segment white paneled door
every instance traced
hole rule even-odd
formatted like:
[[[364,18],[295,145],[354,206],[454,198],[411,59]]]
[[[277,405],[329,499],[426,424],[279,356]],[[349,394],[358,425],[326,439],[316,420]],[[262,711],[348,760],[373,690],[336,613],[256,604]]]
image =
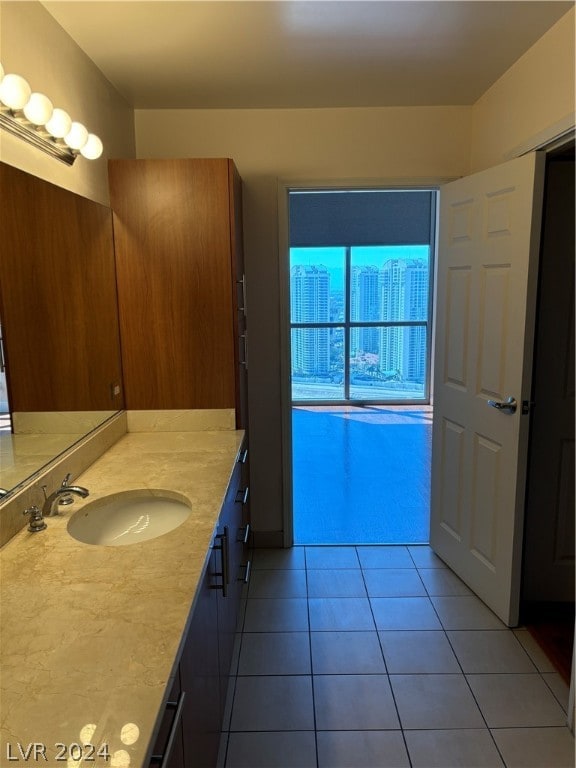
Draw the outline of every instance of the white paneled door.
[[[529,409],[540,231],[545,159],[543,153],[533,153],[441,187],[437,292],[431,516],[430,542],[434,550],[507,625],[514,626],[518,619],[522,549],[522,535],[529,422]]]

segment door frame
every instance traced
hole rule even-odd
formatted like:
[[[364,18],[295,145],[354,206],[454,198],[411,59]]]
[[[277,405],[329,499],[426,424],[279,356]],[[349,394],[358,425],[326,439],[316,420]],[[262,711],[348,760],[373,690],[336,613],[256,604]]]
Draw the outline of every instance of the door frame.
[[[292,547],[294,542],[293,507],[292,416],[292,406],[290,342],[290,306],[289,283],[290,268],[289,251],[289,192],[295,190],[333,191],[337,189],[357,189],[410,190],[426,189],[438,192],[443,184],[453,181],[455,177],[433,177],[435,178],[380,179],[279,179],[277,184],[279,256],[278,260],[279,280],[281,412],[282,454],[282,487],[283,547]],[[434,360],[435,312],[435,294],[437,258],[433,259],[432,313],[430,331],[430,373],[433,369]],[[439,205],[436,205],[434,239],[433,246],[436,253],[437,245]],[[430,403],[433,402],[432,380],[430,380]]]
[[[569,122],[569,126],[562,124],[562,130],[558,131],[554,136],[550,135],[540,136],[531,148],[522,148],[521,154],[536,150],[542,150],[547,154],[568,145],[576,139],[576,127],[574,124],[574,116],[572,115],[564,122]],[[567,725],[574,736],[576,725],[576,624],[574,631],[572,663],[570,678],[569,697],[567,711]]]
[[[521,154],[536,150],[541,150],[547,154],[567,146],[576,140],[576,129],[573,118],[570,118],[570,127],[566,128],[553,137],[547,136],[540,141],[534,146],[529,149],[523,148]],[[568,727],[574,736],[576,728],[576,626],[575,624],[573,640],[573,649],[568,701],[566,722]],[[529,452],[533,449],[530,433],[528,446]],[[524,550],[524,540],[522,543],[522,550]],[[532,377],[532,387],[534,382]],[[524,553],[521,554],[523,559]]]

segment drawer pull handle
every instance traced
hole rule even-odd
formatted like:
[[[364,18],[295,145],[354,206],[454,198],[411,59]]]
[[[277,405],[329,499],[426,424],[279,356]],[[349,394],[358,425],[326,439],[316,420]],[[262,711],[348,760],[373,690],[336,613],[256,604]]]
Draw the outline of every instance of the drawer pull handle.
[[[246,463],[248,456],[248,448],[246,448],[241,454],[239,459],[239,463],[244,464]]]
[[[242,581],[245,585],[249,583],[251,567],[251,560],[248,560],[246,564],[245,565],[241,565],[240,567],[245,569],[245,573],[243,578],[239,578],[238,581]]]
[[[235,500],[235,503],[240,503],[244,505],[247,503],[249,492],[249,487],[247,486],[244,490],[240,489],[237,492]]]
[[[152,755],[150,760],[151,764],[160,764],[160,768],[167,768],[169,763],[176,738],[178,726],[181,720],[185,697],[185,691],[182,691],[177,702],[169,701],[166,705],[166,709],[174,709],[176,710],[168,738],[165,749],[163,754],[159,755]]]
[[[246,282],[245,275],[242,275],[242,278],[240,280],[236,280],[236,284],[242,286],[242,306],[238,306],[238,311],[243,313],[245,317],[247,313],[246,292]]]
[[[242,340],[243,353],[242,357],[239,361],[239,365],[244,366],[247,371],[248,369],[248,359],[247,336],[247,332],[245,332],[238,337]]]
[[[224,597],[227,597],[227,588],[229,580],[229,552],[228,527],[226,526],[223,533],[216,536],[220,543],[219,545],[214,544],[213,549],[221,552],[221,558],[222,568],[220,572],[215,572],[214,576],[222,578],[222,583],[220,584],[211,585],[210,589],[221,589]]]
[[[238,529],[238,536],[237,541],[242,542],[245,546],[248,542],[251,530],[250,529],[250,524],[247,524],[244,529]]]

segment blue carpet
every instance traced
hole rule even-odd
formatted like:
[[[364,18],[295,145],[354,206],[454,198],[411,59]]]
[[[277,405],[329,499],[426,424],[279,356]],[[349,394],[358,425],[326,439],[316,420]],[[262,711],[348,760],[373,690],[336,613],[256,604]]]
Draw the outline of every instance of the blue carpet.
[[[304,407],[293,408],[293,499],[295,544],[427,544],[429,537],[429,510],[432,413],[430,408],[406,407]]]

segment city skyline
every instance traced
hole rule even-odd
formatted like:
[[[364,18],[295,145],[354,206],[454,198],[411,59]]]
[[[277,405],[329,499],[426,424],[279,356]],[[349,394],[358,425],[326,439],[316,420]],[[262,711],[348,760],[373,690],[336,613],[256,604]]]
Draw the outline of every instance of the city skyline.
[[[325,266],[331,276],[332,283],[331,288],[333,292],[344,290],[346,246],[336,247],[290,247],[290,266],[303,266],[320,265]],[[430,254],[430,245],[396,245],[394,246],[351,246],[351,266],[370,266],[381,267],[385,262],[396,259],[425,259],[429,264]]]
[[[347,255],[345,248],[297,249],[290,271],[291,323],[311,326],[303,328],[292,328],[292,371],[294,396],[298,384],[336,385],[336,391],[325,399],[344,399],[343,383],[346,369],[344,358],[346,348],[349,356],[350,398],[354,398],[353,390],[356,384],[369,389],[375,399],[387,398],[378,388],[398,390],[409,384],[423,395],[427,369],[427,332],[429,281],[428,247],[366,247],[350,249],[350,283],[347,288],[349,303],[348,311],[350,323],[369,323],[420,322],[418,326],[354,326],[347,324],[343,289],[334,288],[334,273],[345,268],[329,266],[330,261],[342,264]],[[335,328],[316,327],[323,323],[337,323]],[[374,263],[375,253],[380,259],[380,265]],[[346,332],[348,344],[343,343]]]

